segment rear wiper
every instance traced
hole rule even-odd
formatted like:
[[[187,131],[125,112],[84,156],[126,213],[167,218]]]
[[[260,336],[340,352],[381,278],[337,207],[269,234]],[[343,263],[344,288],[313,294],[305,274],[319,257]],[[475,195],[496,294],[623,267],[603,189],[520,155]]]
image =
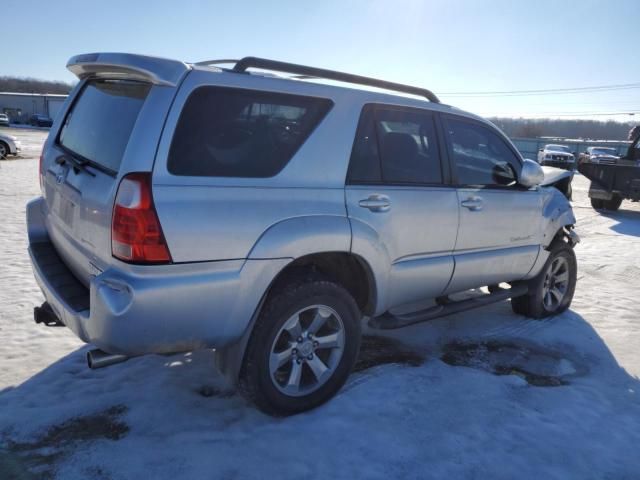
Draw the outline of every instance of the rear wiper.
[[[66,163],[72,166],[76,174],[81,171],[93,177],[97,176],[87,168],[89,161],[78,159],[70,155],[62,154],[56,158],[55,162],[60,165]]]

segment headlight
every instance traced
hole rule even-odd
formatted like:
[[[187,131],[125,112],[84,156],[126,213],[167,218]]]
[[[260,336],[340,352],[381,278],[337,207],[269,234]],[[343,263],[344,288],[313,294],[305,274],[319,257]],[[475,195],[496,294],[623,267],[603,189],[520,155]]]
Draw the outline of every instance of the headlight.
[[[553,157],[549,154],[545,154],[545,157],[543,158],[547,159],[551,159]]]

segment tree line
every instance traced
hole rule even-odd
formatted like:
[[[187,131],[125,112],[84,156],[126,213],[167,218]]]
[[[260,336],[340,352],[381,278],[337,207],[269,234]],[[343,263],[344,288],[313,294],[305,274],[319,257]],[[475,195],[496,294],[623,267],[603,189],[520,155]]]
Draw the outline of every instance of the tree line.
[[[25,77],[0,76],[0,92],[23,93],[52,94],[68,94],[74,86],[72,84],[60,81],[51,81]]]
[[[488,118],[510,137],[523,137],[527,138],[544,137],[559,137],[575,139],[610,140],[627,140],[628,131],[640,122],[640,118],[637,122],[627,122],[569,119],[551,119],[547,118],[541,119],[513,118]]]

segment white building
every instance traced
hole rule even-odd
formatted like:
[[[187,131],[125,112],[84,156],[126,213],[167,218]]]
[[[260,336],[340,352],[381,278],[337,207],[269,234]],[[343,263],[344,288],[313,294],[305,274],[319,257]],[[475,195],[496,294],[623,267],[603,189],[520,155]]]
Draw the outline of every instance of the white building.
[[[11,123],[28,123],[30,115],[39,114],[48,116],[54,120],[68,95],[50,94],[42,94],[20,93],[0,92],[0,113],[5,113],[9,116]]]

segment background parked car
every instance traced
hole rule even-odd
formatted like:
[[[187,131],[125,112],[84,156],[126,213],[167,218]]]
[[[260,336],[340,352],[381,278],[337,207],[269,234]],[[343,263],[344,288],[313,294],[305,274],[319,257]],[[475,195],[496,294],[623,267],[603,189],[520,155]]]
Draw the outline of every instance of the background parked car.
[[[580,164],[587,162],[589,163],[614,165],[619,160],[620,156],[615,148],[607,147],[599,147],[596,146],[592,147],[588,147],[586,151],[580,155],[578,162]]]
[[[31,116],[29,120],[29,124],[33,126],[44,127],[51,127],[53,123],[53,120],[49,117],[45,115],[37,114],[35,114]]]
[[[9,154],[16,155],[21,151],[21,144],[16,137],[10,135],[0,134],[0,159],[3,159],[9,155]]]
[[[544,148],[539,150],[538,157],[538,163],[545,166],[551,166],[568,170],[575,170],[575,155],[567,146],[554,144],[547,144]]]
[[[0,113],[0,125],[10,126],[9,125],[10,123],[9,118],[6,114]]]

